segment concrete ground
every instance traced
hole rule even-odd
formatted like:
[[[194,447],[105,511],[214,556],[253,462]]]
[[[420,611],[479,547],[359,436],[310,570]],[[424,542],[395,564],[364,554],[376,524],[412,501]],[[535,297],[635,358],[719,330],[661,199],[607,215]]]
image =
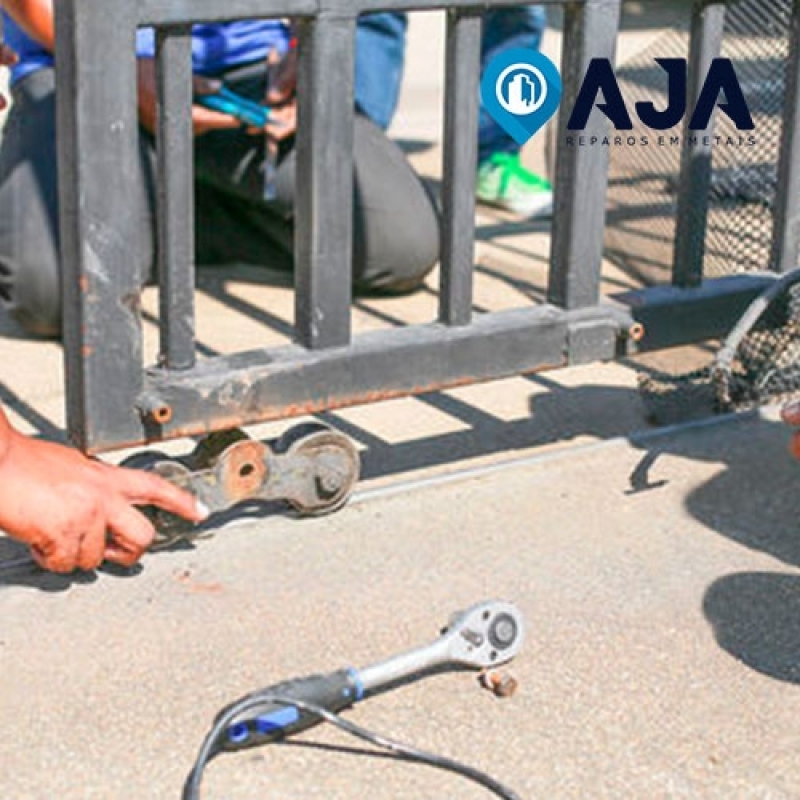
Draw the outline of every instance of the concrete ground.
[[[20,549],[0,538],[0,798],[175,798],[207,726],[220,706],[247,691],[290,677],[368,663],[432,638],[452,611],[486,598],[502,597],[521,605],[529,627],[528,646],[512,668],[522,687],[512,699],[499,700],[480,690],[471,674],[442,674],[373,699],[349,714],[363,725],[479,766],[525,797],[800,797],[796,751],[800,639],[800,550],[796,536],[799,469],[786,452],[787,432],[772,413],[659,432],[648,430],[636,385],[636,370],[666,365],[687,369],[710,356],[706,348],[634,362],[595,365],[335,412],[324,417],[358,442],[365,473],[356,502],[330,518],[301,521],[279,514],[237,520],[194,548],[150,555],[132,575],[104,572],[67,578],[43,575],[19,564]],[[218,759],[209,770],[206,797],[477,798],[487,793],[448,773],[364,755],[360,744],[319,728],[294,743]],[[291,333],[292,295],[287,276],[238,266],[200,273],[198,288],[198,339],[202,356],[282,341]],[[549,246],[548,226],[480,208],[477,220],[476,310],[495,310],[542,298]],[[0,400],[22,429],[54,438],[63,436],[63,378],[59,346],[26,340],[10,320],[1,317]],[[392,132],[433,186],[438,180],[443,17],[426,13],[414,17],[402,109]],[[435,275],[426,290],[412,298],[357,301],[353,314],[356,331],[433,319],[437,302]],[[673,3],[631,3],[619,47],[624,56],[644,47],[683,7]],[[144,299],[147,354],[156,355],[155,294],[149,289]],[[604,292],[630,288],[634,282],[611,264],[604,264]],[[540,141],[524,153],[529,164],[545,169]],[[555,17],[544,49],[557,53],[560,27]],[[269,436],[288,427],[285,423],[254,428],[255,436]],[[165,448],[185,453],[192,443],[176,442]]]
[[[304,521],[276,517],[230,526],[196,548],[148,556],[140,573],[127,577],[105,573],[72,579],[19,572],[3,577],[0,649],[4,729],[0,742],[0,795],[9,798],[178,798],[183,777],[216,710],[245,692],[286,678],[371,662],[432,639],[452,611],[490,597],[517,602],[527,618],[528,636],[524,652],[511,667],[521,687],[511,699],[499,700],[480,688],[470,673],[444,673],[369,700],[348,715],[365,726],[481,767],[516,790],[521,797],[604,798],[630,797],[785,798],[798,797],[797,718],[800,707],[800,547],[797,532],[800,468],[787,456],[785,427],[768,418],[749,417],[693,429],[621,439],[538,458],[470,478],[365,498],[331,517]],[[459,777],[366,754],[361,744],[329,729],[317,729],[288,744],[219,758],[208,770],[206,798],[477,798],[490,795]],[[651,460],[648,490],[631,490],[644,458]]]

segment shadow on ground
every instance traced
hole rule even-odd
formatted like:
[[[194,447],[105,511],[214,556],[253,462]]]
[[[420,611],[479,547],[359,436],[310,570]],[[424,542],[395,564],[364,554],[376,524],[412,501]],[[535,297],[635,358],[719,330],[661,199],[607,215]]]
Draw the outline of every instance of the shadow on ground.
[[[720,647],[745,664],[760,673],[781,681],[800,684],[800,575],[765,572],[743,572],[722,577],[710,586],[704,598],[703,609]]]
[[[468,459],[506,453],[511,457],[518,451],[584,437],[607,439],[630,433],[632,420],[642,420],[640,400],[637,390],[623,387],[603,386],[564,387],[543,375],[527,376],[533,387],[546,388],[546,392],[532,394],[529,400],[530,415],[514,421],[501,420],[475,405],[448,394],[437,393],[418,396],[417,400],[464,424],[465,428],[410,441],[387,442],[334,412],[320,415],[320,419],[332,425],[365,446],[362,452],[362,478],[370,479],[430,468]]]
[[[686,507],[693,516],[709,528],[748,549],[774,557],[790,567],[800,567],[800,468],[788,454],[789,433],[781,422],[766,422],[744,417],[737,424],[754,427],[752,440],[738,432],[730,437],[706,435],[667,437],[646,443],[634,441],[645,448],[647,483],[658,485],[658,457],[667,453],[694,460],[724,463],[725,469],[690,493],[686,499]],[[754,670],[778,680],[800,684],[800,575],[775,572],[741,572],[721,577],[708,587],[702,602],[702,609],[721,648]]]

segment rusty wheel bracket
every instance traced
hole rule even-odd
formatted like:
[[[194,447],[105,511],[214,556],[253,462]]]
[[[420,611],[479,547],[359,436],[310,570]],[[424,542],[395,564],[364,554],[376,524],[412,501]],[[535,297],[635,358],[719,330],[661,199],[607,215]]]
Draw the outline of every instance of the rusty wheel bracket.
[[[301,516],[323,515],[339,509],[347,502],[359,478],[360,460],[357,449],[347,436],[327,426],[306,424],[293,427],[278,441],[261,442],[250,438],[237,429],[213,434],[200,441],[192,454],[183,459],[172,459],[159,454],[154,458],[145,458],[147,453],[138,453],[125,462],[124,466],[143,467],[193,494],[214,513],[225,511],[245,501],[285,501]],[[153,549],[163,549],[183,540],[202,537],[202,530],[179,517],[159,509],[147,508],[147,513],[154,523],[157,533]]]

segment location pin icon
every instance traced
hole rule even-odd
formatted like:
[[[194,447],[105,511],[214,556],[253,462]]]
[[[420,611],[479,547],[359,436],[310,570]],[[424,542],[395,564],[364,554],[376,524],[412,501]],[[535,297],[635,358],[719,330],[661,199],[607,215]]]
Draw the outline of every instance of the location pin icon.
[[[494,120],[521,146],[537,133],[555,114],[559,106],[562,93],[562,81],[556,65],[546,56],[537,51],[523,48],[512,48],[501,53],[488,63],[481,80],[481,99],[484,107]]]

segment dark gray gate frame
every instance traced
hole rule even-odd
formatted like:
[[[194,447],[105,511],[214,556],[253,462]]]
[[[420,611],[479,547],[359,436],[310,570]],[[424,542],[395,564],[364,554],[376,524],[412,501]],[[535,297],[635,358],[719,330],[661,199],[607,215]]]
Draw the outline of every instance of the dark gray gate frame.
[[[700,147],[687,150],[680,189],[683,224],[679,225],[674,286],[650,289],[602,302],[599,294],[608,164],[602,150],[561,147],[557,157],[553,233],[547,304],[473,317],[474,198],[481,14],[486,7],[518,5],[516,0],[485,2],[433,0],[62,0],[56,3],[60,190],[68,428],[75,443],[89,452],[286,417],[576,363],[610,359],[626,349],[634,320],[647,327],[639,347],[656,348],[722,334],[769,278],[744,276],[700,283],[708,184],[710,153]],[[190,25],[194,22],[284,16],[299,18],[299,92],[295,344],[196,361],[194,335],[193,173],[191,139]],[[356,17],[363,11],[447,9],[442,255],[439,318],[436,322],[351,337],[353,74]],[[160,113],[157,135],[161,354],[158,365],[143,370],[139,277],[131,267],[137,228],[126,202],[126,183],[136,174],[137,142],[135,31],[138,25],[156,25]],[[591,57],[614,57],[621,0],[558,0],[565,13],[561,128]],[[799,110],[798,54],[800,0],[796,0],[795,19],[774,248],[776,271],[796,265],[800,224],[800,149],[795,126]],[[718,51],[725,2],[698,2],[693,19],[692,92],[703,77],[702,65]],[[602,136],[608,130],[606,117],[595,110],[584,134]]]

